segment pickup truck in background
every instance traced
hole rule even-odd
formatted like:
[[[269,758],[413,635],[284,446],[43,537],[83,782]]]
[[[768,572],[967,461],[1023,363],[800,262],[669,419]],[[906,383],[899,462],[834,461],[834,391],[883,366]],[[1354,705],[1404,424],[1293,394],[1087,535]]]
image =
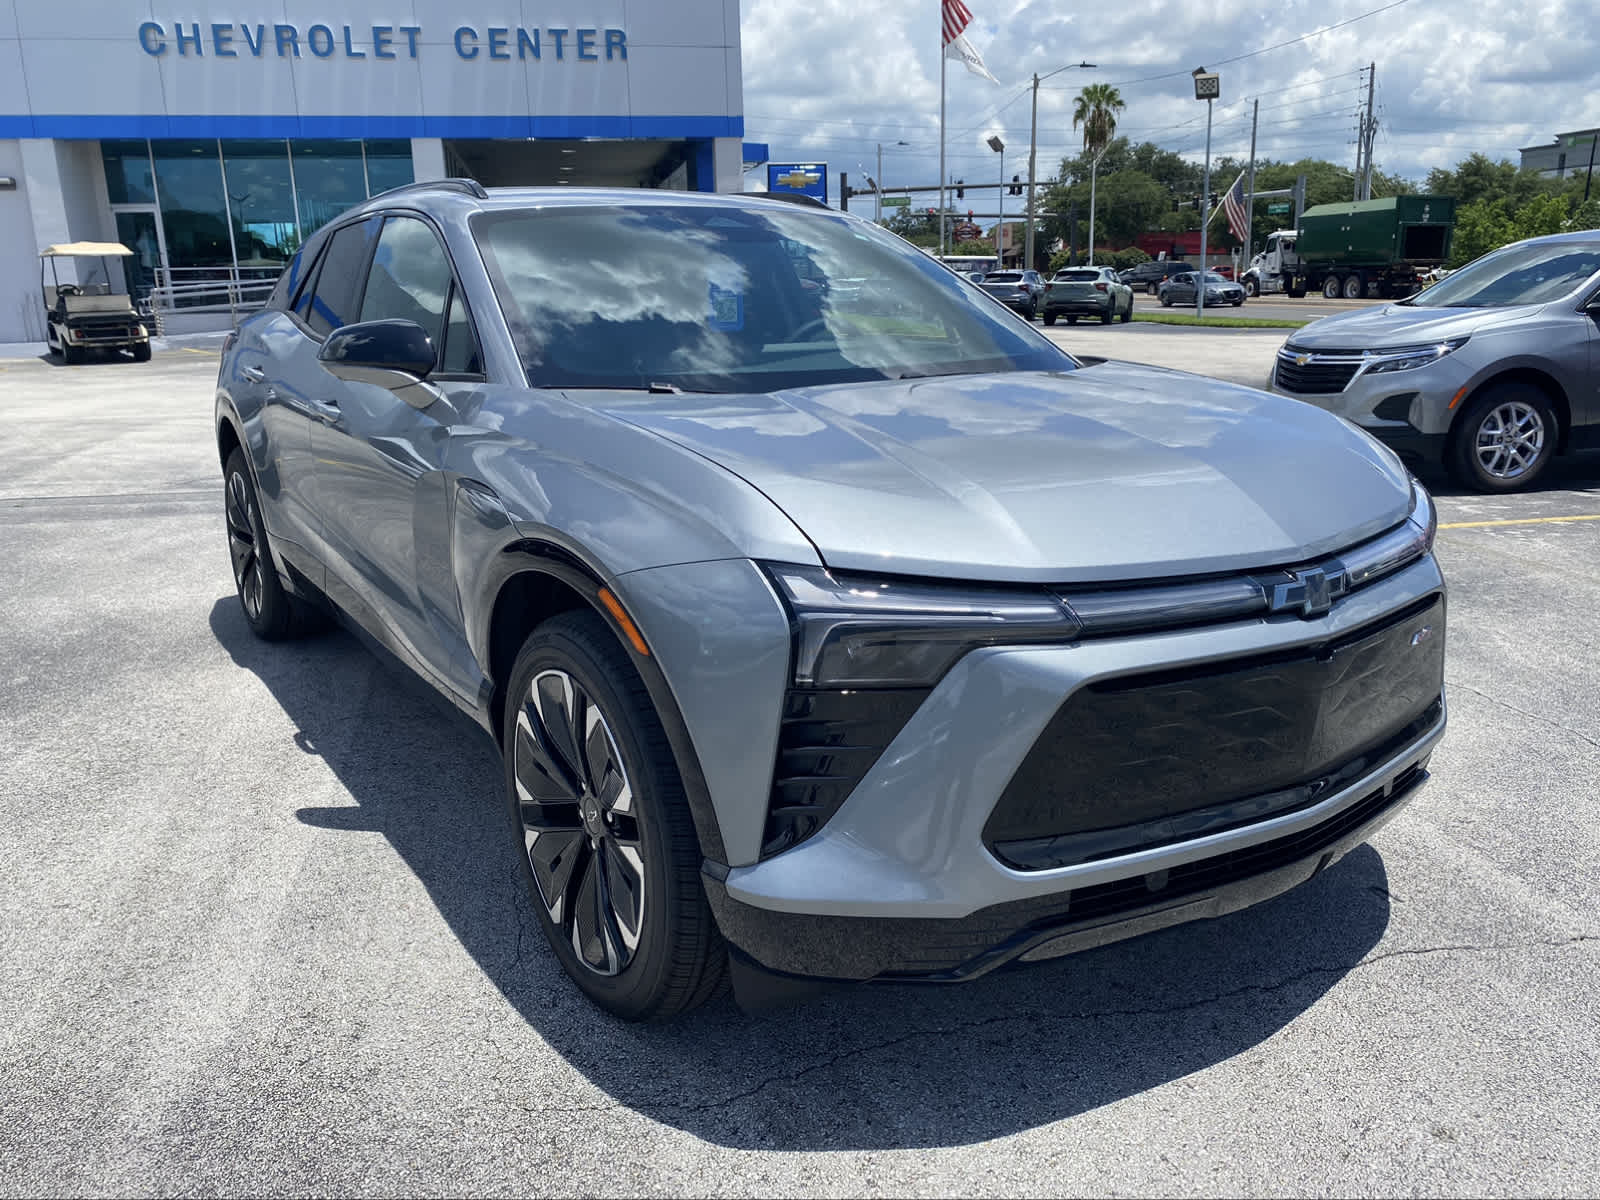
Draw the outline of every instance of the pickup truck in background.
[[[1319,291],[1328,298],[1405,297],[1421,289],[1424,273],[1448,260],[1455,221],[1455,199],[1436,195],[1407,195],[1375,200],[1313,206],[1302,214],[1298,230],[1283,230],[1268,235],[1265,249],[1254,257],[1241,282],[1250,296],[1280,292],[1294,298]]]

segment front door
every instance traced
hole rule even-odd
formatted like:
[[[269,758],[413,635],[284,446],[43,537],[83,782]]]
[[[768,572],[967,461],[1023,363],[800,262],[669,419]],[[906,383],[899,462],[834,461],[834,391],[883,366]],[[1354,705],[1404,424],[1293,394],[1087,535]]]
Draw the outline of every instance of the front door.
[[[452,576],[437,550],[448,543],[449,484],[443,468],[448,439],[458,427],[457,404],[466,404],[481,376],[470,325],[456,301],[450,261],[431,226],[413,216],[389,216],[380,232],[355,320],[404,319],[423,327],[440,356],[419,408],[385,388],[373,384],[340,382],[325,372],[331,404],[311,433],[326,556],[326,586],[329,596],[397,654],[443,686],[470,698],[478,681],[462,672],[464,642]]]
[[[152,289],[166,281],[168,265],[160,221],[155,206],[117,206],[113,208],[117,231],[117,240],[134,252],[122,261],[128,294],[138,304],[148,300]]]

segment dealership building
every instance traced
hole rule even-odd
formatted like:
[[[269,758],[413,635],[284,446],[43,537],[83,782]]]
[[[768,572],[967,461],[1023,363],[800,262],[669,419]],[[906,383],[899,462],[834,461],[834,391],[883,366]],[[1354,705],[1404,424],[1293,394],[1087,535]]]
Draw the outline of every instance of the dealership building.
[[[204,327],[275,275],[302,240],[349,205],[401,183],[455,175],[499,185],[584,185],[736,191],[765,148],[744,145],[738,0],[339,0],[0,0],[0,342],[43,340],[38,251],[46,245],[80,241],[120,241],[134,252],[124,260],[61,262],[61,281],[123,283],[167,311],[168,332]]]

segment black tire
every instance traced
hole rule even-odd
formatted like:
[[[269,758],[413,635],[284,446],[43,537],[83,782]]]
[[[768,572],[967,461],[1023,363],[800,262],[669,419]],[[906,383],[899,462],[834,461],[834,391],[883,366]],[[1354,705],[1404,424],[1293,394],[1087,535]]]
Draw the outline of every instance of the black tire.
[[[1173,302],[1169,293],[1160,293],[1160,302],[1163,307],[1172,307]]]
[[[1244,302],[1243,297],[1241,297],[1231,302],[1234,307],[1241,307]]]
[[[143,363],[147,363],[151,361],[152,353],[150,345],[146,342],[132,347],[132,353],[135,362]]]
[[[269,641],[283,640],[308,631],[318,623],[316,611],[290,595],[283,587],[274,565],[256,491],[243,450],[235,447],[224,466],[224,494],[225,524],[236,589],[246,622],[257,637]]]
[[[1357,272],[1346,276],[1342,284],[1341,293],[1345,299],[1360,299],[1365,298],[1367,290],[1367,283],[1365,277],[1362,273]]]
[[[1103,311],[1100,317],[1101,325],[1109,325],[1113,322],[1114,316],[1114,305],[1108,304],[1107,308]]]
[[[1079,320],[1078,316],[1070,314],[1066,316],[1066,320],[1069,325],[1075,326]]]
[[[1153,282],[1147,285],[1148,294],[1154,296],[1159,294],[1159,286]]]
[[[1542,476],[1556,452],[1559,431],[1553,407],[1546,393],[1529,383],[1510,382],[1493,385],[1469,401],[1453,431],[1446,450],[1446,462],[1452,474],[1462,485],[1487,493],[1511,493],[1531,487]],[[1516,446],[1496,445],[1497,431],[1509,429],[1519,439]],[[1537,449],[1529,456],[1527,443],[1521,440],[1532,434],[1537,425]]]
[[[1253,279],[1246,279],[1243,285],[1246,295],[1252,299],[1259,295],[1260,290],[1258,282]]]
[[[1128,323],[1132,321],[1134,304],[1132,294],[1130,293],[1129,299],[1126,307],[1121,316],[1122,323]]]
[[[1323,281],[1322,292],[1324,298],[1332,299],[1337,298],[1341,295],[1342,285],[1340,278],[1335,275],[1330,275]]]
[[[85,348],[63,342],[62,353],[63,361],[69,365],[78,365],[85,361]]]
[[[1057,318],[1057,314],[1047,310],[1042,317],[1042,321],[1045,326],[1053,326],[1056,322]]]
[[[625,1020],[671,1019],[704,1003],[725,988],[728,956],[699,879],[702,856],[677,766],[647,690],[624,649],[599,614],[583,609],[562,614],[540,625],[523,644],[511,673],[503,732],[508,803],[523,882],[551,948],[569,978],[599,1007]],[[563,730],[546,728],[574,717],[590,731],[580,765]],[[619,782],[627,787],[628,811],[612,806]],[[600,780],[587,779],[595,756],[605,761]],[[597,707],[601,723],[590,729],[586,713]],[[630,932],[618,903],[635,918]],[[519,797],[519,768],[529,803]],[[554,890],[553,905],[546,902],[543,886]],[[534,682],[542,677],[540,699],[535,699]],[[534,873],[536,859],[545,884]]]

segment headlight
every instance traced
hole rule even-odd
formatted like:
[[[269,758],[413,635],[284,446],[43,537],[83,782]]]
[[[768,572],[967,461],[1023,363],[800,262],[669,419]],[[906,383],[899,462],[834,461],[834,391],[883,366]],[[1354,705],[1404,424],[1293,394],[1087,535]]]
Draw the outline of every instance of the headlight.
[[[801,687],[930,686],[958,659],[973,648],[1003,644],[1069,641],[1079,634],[1081,626],[1061,603],[1041,591],[987,589],[964,585],[947,586],[835,573],[815,567],[770,563],[766,569],[788,604],[795,627],[794,684]]]
[[[1346,587],[1353,589],[1383,577],[1423,557],[1431,551],[1437,531],[1437,512],[1430,495],[1414,478],[1411,482],[1411,511],[1406,523],[1388,534],[1341,554],[1339,558],[1346,571]]]
[[[147,327],[143,324],[138,324],[135,328],[136,336],[141,337],[147,337],[148,335]]]
[[[1467,343],[1468,337],[1464,336],[1429,345],[1405,347],[1373,352],[1373,360],[1366,368],[1366,374],[1388,373],[1411,370],[1426,366],[1457,350]]]

